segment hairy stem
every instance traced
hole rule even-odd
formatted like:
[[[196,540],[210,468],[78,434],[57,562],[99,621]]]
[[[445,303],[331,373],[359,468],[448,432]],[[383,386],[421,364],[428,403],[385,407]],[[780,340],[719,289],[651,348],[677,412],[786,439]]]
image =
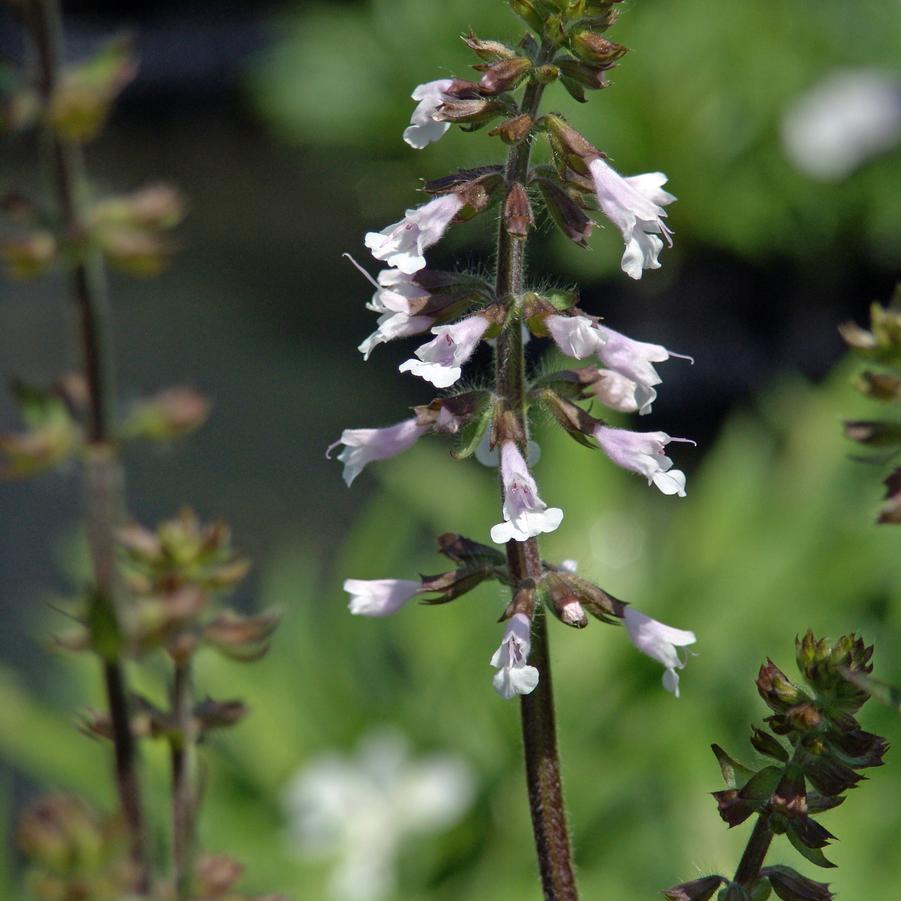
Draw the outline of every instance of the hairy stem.
[[[540,671],[540,681],[535,690],[521,699],[522,730],[529,800],[539,866],[545,898],[549,901],[575,901],[577,897],[562,790],[556,733],[549,652],[544,613],[538,610],[533,620],[530,663]],[[520,325],[502,331],[497,341],[495,363],[495,386],[503,411],[514,416],[523,436],[522,451],[525,457],[528,432],[524,351]],[[495,288],[498,298],[517,297],[524,292],[525,240],[509,235],[501,218],[497,242],[497,267]],[[542,571],[538,542],[533,538],[525,542],[509,541],[506,548],[509,571],[513,585],[540,578]],[[506,180],[509,189],[515,182],[526,183],[531,146],[527,139],[511,148],[506,162]],[[525,89],[520,112],[536,115],[544,86],[532,80]]]
[[[761,814],[758,818],[739,864],[733,881],[749,889],[759,878],[761,869],[773,838],[773,833],[769,824],[769,815]]]
[[[84,246],[81,207],[86,189],[82,151],[77,144],[50,133],[50,149],[55,188],[65,234],[80,250],[69,274],[69,290],[78,311],[81,345],[88,391],[88,447],[85,457],[85,495],[87,531],[95,582],[94,603],[102,607],[104,621],[113,625],[118,634],[120,583],[118,570],[116,533],[124,512],[124,475],[114,444],[111,423],[115,383],[108,334],[108,310],[103,264],[97,252]],[[115,752],[116,785],[125,823],[129,832],[136,890],[143,895],[149,891],[150,874],[137,763],[137,748],[131,728],[127,684],[121,659],[115,654],[103,658],[103,673]],[[47,105],[59,81],[63,54],[61,16],[58,0],[37,0],[26,7],[37,52],[39,92]]]
[[[172,711],[176,726],[176,735],[171,739],[170,748],[172,783],[173,855],[177,901],[188,901],[191,896],[195,843],[196,791],[196,737],[192,714],[192,672],[190,660],[179,660],[175,662],[172,696]]]

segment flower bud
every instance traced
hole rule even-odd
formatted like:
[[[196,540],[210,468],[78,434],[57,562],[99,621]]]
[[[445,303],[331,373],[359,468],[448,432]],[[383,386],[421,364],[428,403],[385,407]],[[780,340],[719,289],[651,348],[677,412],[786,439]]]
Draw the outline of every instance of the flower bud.
[[[574,54],[583,62],[600,66],[610,66],[627,53],[629,48],[608,40],[589,30],[582,30],[570,38],[570,47]]]
[[[488,62],[511,59],[517,55],[515,51],[499,41],[483,40],[477,37],[471,29],[467,34],[463,35],[462,38],[469,48],[474,52],[482,59]]]
[[[594,224],[576,200],[557,182],[549,178],[535,179],[544,200],[546,209],[559,230],[570,240],[582,247],[587,247]]]
[[[718,812],[722,819],[731,827],[737,826],[743,822],[756,811],[753,803],[741,797],[739,791],[734,788],[711,793],[718,805]]]
[[[752,732],[751,743],[759,753],[787,763],[789,754],[780,742],[766,731],[752,726]]]
[[[514,237],[525,238],[529,230],[534,224],[534,219],[530,202],[526,191],[521,183],[517,182],[511,186],[504,203],[503,214],[503,221],[507,232]]]
[[[560,76],[560,71],[558,67],[552,64],[544,64],[534,69],[533,74],[536,80],[543,85],[547,85],[557,80]]]
[[[507,0],[507,1],[513,12],[523,20],[531,28],[539,34],[543,33],[544,21],[545,16],[540,10],[539,4],[533,0]]]
[[[506,559],[504,553],[493,547],[481,544],[454,533],[445,533],[437,538],[438,552],[449,559],[462,565],[472,567],[485,566],[499,568],[506,566]]]
[[[489,136],[499,136],[504,143],[510,145],[518,144],[529,136],[534,122],[532,118],[527,114],[523,114],[506,120],[488,132]]]
[[[503,59],[486,67],[479,84],[483,91],[493,94],[497,94],[508,91],[516,87],[528,73],[532,67],[531,61],[523,57],[515,57],[510,59]]]
[[[780,865],[764,867],[761,871],[761,875],[767,879],[776,895],[783,901],[830,901],[834,896],[829,890],[828,884],[820,883],[803,876],[790,867]]]
[[[215,729],[227,728],[237,724],[249,714],[250,710],[243,702],[235,700],[220,702],[208,698],[194,705],[193,716],[201,732],[205,732]]]
[[[53,266],[57,259],[57,243],[52,233],[45,230],[38,230],[28,235],[10,240],[4,243],[0,249],[6,265],[7,272],[11,278],[26,279],[43,275]]]
[[[585,628],[588,624],[588,617],[580,601],[581,595],[578,585],[570,582],[565,578],[554,572],[549,572],[542,579],[541,583],[542,592],[546,599],[546,603],[557,618],[565,624],[578,629]]]
[[[183,437],[201,427],[206,421],[209,415],[211,404],[205,397],[192,389],[185,387],[173,387],[163,391],[154,397],[142,402],[135,407],[123,425],[123,433],[126,437],[168,442]]]
[[[772,661],[768,659],[766,664],[762,666],[758,675],[756,684],[760,695],[768,706],[777,713],[787,711],[790,707],[803,699],[804,695]]]
[[[593,90],[608,87],[605,77],[605,72],[609,68],[609,64],[597,65],[580,62],[576,59],[563,57],[557,59],[555,63],[560,70],[562,77],[569,79],[579,85]]]
[[[437,121],[456,123],[469,123],[479,125],[486,123],[506,111],[507,107],[495,99],[487,98],[466,99],[447,101],[438,107],[433,118]]]
[[[268,652],[270,645],[270,638],[280,623],[281,613],[275,610],[270,610],[254,616],[247,616],[225,609],[202,629],[202,640],[230,659],[240,662],[252,662],[261,658]]]
[[[709,901],[717,891],[722,883],[726,881],[724,877],[717,875],[711,875],[675,886],[663,892],[664,897],[669,901]]]
[[[877,373],[866,371],[860,375],[855,384],[856,389],[873,400],[901,403],[901,376],[889,373]]]
[[[588,175],[590,171],[587,165],[591,160],[603,156],[600,151],[578,132],[574,129],[560,116],[551,114],[543,117],[541,122],[547,131],[553,152],[558,161],[567,167],[582,175]]]

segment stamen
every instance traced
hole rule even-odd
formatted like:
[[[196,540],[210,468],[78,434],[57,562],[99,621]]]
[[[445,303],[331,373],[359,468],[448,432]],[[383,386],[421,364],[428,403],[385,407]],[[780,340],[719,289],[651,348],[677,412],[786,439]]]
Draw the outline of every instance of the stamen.
[[[381,287],[375,279],[354,259],[350,253],[344,252],[341,257],[347,258],[352,264],[376,289],[380,289]]]

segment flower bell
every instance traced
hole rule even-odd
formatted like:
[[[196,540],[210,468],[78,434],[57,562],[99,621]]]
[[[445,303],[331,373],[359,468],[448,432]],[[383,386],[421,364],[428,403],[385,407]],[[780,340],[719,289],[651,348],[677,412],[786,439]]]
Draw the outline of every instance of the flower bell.
[[[624,614],[624,621],[632,644],[643,653],[662,664],[665,668],[663,679],[664,688],[679,698],[679,677],[676,670],[684,668],[685,662],[680,658],[676,649],[696,643],[696,638],[693,632],[673,628],[648,617],[631,607],[626,607]]]
[[[539,673],[537,669],[526,664],[531,644],[531,620],[523,613],[515,613],[508,621],[502,642],[492,657],[490,663],[497,671],[493,679],[493,686],[500,696],[507,700],[517,695],[523,695],[531,693],[539,683]]]
[[[594,430],[593,435],[609,458],[616,464],[646,477],[649,485],[654,484],[663,494],[685,496],[685,476],[682,471],[672,469],[673,461],[664,454],[664,448],[669,442],[674,441],[695,444],[690,439],[674,438],[663,432],[651,432],[641,433],[599,425]]]
[[[441,79],[417,85],[410,97],[418,103],[411,117],[410,125],[404,130],[403,139],[413,149],[422,149],[431,143],[440,139],[450,127],[450,123],[438,121],[434,118],[439,108],[448,98],[444,92],[453,84],[453,79]]]
[[[327,459],[331,454],[332,450],[340,444],[345,446],[336,459],[344,464],[343,478],[349,487],[369,462],[393,457],[407,450],[429,429],[429,425],[422,425],[414,418],[402,422],[390,427],[370,429],[345,429],[339,440],[330,445],[326,453]]]

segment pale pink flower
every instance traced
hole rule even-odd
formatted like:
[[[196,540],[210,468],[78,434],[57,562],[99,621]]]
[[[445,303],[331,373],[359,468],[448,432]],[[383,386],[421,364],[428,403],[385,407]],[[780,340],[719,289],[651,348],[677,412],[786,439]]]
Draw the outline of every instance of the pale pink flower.
[[[663,493],[667,495],[677,494],[681,497],[685,497],[685,476],[682,471],[672,469],[673,461],[664,454],[664,448],[671,441],[695,444],[692,440],[672,437],[663,432],[648,432],[642,433],[600,425],[595,428],[593,435],[609,458],[619,466],[638,473],[646,477],[649,485],[654,484]]]
[[[377,320],[377,329],[365,339],[358,347],[359,352],[363,354],[364,360],[368,360],[370,355],[376,346],[400,338],[420,334],[428,330],[433,325],[435,318],[428,316],[410,316],[402,312],[385,312]]]
[[[624,615],[625,625],[632,643],[640,651],[663,665],[665,669],[662,682],[666,689],[679,698],[679,676],[676,670],[684,668],[685,662],[679,655],[677,648],[691,645],[697,641],[694,632],[676,629],[648,617],[631,607],[626,607]]]
[[[415,149],[422,149],[430,143],[439,140],[450,127],[450,123],[436,121],[434,117],[440,105],[447,99],[444,93],[453,83],[453,79],[441,79],[418,85],[410,96],[419,103],[411,116],[411,124],[404,131],[403,138],[406,143]]]
[[[445,388],[455,383],[462,375],[462,365],[471,357],[489,324],[486,318],[478,314],[452,324],[433,327],[430,331],[437,336],[433,340],[419,347],[415,352],[416,357],[402,363],[398,369],[402,372],[411,372],[439,388]]]
[[[537,487],[516,444],[512,441],[504,441],[501,447],[501,472],[504,494],[503,512],[504,522],[491,527],[491,540],[499,544],[504,544],[511,540],[524,541],[539,534],[556,530],[562,521],[563,511],[558,508],[548,508],[538,495]]]
[[[416,274],[410,274],[402,272],[398,269],[391,268],[380,271],[377,280],[374,284],[377,290],[366,308],[378,313],[393,312],[398,312],[410,315],[411,311],[410,302],[427,299],[430,295],[428,291],[416,282]]]
[[[604,365],[626,377],[647,390],[663,382],[652,363],[663,362],[672,357],[686,359],[693,363],[693,358],[670,351],[661,345],[637,341],[600,324],[595,327],[604,341],[597,354]]]
[[[657,395],[656,389],[645,384],[641,384],[616,371],[608,369],[598,369],[599,379],[589,386],[593,394],[602,404],[611,409],[626,413],[637,412],[641,415],[648,414]]]
[[[398,579],[364,580],[346,579],[342,588],[350,595],[348,607],[352,614],[374,617],[387,616],[397,611],[421,590],[421,583],[417,581]]]
[[[363,429],[345,429],[339,440],[328,447],[326,456],[330,457],[332,450],[339,445],[345,446],[336,458],[344,464],[343,477],[347,485],[351,484],[368,463],[395,456],[409,449],[430,427],[417,424],[417,419],[409,419],[390,427]]]
[[[537,669],[527,664],[531,641],[530,637],[531,621],[525,614],[517,613],[508,620],[503,640],[491,659],[490,664],[497,669],[493,682],[494,689],[507,701],[517,695],[531,694],[539,682],[539,673]]]
[[[626,245],[621,264],[623,271],[634,279],[640,279],[644,269],[655,269],[660,267],[658,256],[663,246],[661,234],[672,247],[671,232],[664,222],[667,212],[662,208],[677,198],[662,189],[668,178],[659,172],[623,177],[599,157],[588,163],[601,210],[620,230]]]
[[[544,324],[553,339],[561,351],[568,356],[577,359],[582,359],[599,352],[604,342],[603,336],[594,327],[594,323],[587,317],[579,315],[567,316],[553,314],[545,317]]]
[[[426,264],[424,250],[438,242],[455,216],[463,206],[463,200],[455,193],[440,196],[419,207],[407,210],[404,219],[387,227],[380,232],[368,232],[365,237],[365,244],[376,259],[384,261],[406,274],[412,274],[424,268]]]

